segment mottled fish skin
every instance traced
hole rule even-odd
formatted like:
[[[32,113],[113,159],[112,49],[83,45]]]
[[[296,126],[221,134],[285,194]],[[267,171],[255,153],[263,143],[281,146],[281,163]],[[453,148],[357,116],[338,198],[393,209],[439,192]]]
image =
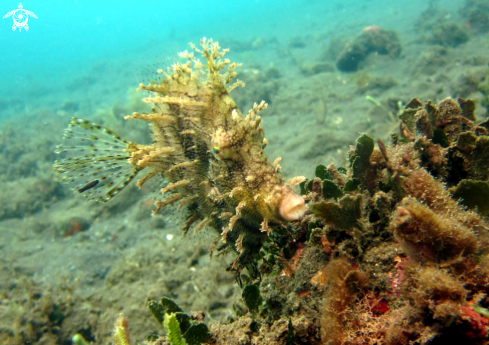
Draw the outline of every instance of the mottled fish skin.
[[[162,190],[163,198],[155,203],[155,213],[170,204],[179,203],[179,208],[185,207],[187,212],[185,224],[182,230],[186,233],[194,224],[194,231],[210,226],[219,233],[222,242],[230,244],[239,254],[235,268],[241,267],[248,262],[256,250],[256,244],[261,243],[275,226],[301,218],[305,211],[304,201],[280,175],[278,161],[271,165],[263,151],[267,143],[261,123],[262,119],[256,114],[267,107],[266,103],[255,104],[245,117],[229,94],[235,88],[245,84],[238,80],[232,83],[236,75],[235,69],[241,64],[232,63],[224,57],[228,50],[222,50],[218,43],[204,38],[201,42],[201,50],[190,43],[193,50],[202,55],[205,61],[201,63],[191,51],[178,54],[188,62],[174,64],[166,71],[158,70],[162,75],[161,82],[152,82],[147,85],[140,84],[139,90],[150,91],[150,97],[144,98],[144,102],[152,104],[152,113],[135,113],[125,118],[148,121],[153,141],[151,145],[139,145],[126,140],[104,127],[85,120],[73,118],[64,137],[71,141],[77,140],[82,142],[69,146],[59,145],[57,153],[67,152],[69,157],[56,161],[54,168],[60,175],[62,181],[79,183],[75,190],[92,200],[104,202],[109,200],[123,189],[140,171],[145,170],[146,174],[136,183],[140,187],[150,179],[164,179],[169,182]]]

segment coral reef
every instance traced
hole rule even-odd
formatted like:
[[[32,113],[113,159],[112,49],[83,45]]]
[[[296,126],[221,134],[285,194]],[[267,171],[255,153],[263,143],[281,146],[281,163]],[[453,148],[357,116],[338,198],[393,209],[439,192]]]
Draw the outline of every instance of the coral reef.
[[[394,57],[398,57],[401,52],[401,46],[397,34],[393,31],[385,30],[377,26],[370,26],[363,29],[362,33],[351,42],[346,44],[342,52],[337,59],[336,65],[339,70],[345,72],[352,72],[357,70],[359,64],[366,59],[369,54],[374,53],[382,55],[388,55]]]
[[[172,66],[160,80],[140,87],[153,95],[145,100],[154,105],[151,113],[135,113],[128,118],[149,121],[154,141],[153,145],[141,145],[130,142],[104,127],[86,120],[73,119],[66,133],[67,141],[91,139],[81,146],[60,146],[58,152],[72,155],[57,162],[55,168],[66,182],[75,183],[75,191],[92,199],[104,202],[116,195],[143,169],[150,170],[139,182],[156,181],[167,198],[156,202],[157,211],[172,203],[181,202],[187,212],[184,234],[195,224],[195,231],[207,226],[219,232],[213,247],[236,250],[239,256],[230,267],[242,289],[241,298],[233,305],[236,316],[223,323],[204,324],[204,313],[186,313],[168,298],[149,302],[150,309],[167,336],[161,336],[148,327],[147,344],[189,343],[232,344],[441,344],[454,339],[461,343],[485,344],[488,338],[489,225],[486,218],[489,208],[485,196],[489,194],[487,158],[488,124],[475,119],[475,101],[449,98],[436,104],[412,99],[398,114],[399,132],[392,135],[388,144],[362,133],[348,153],[348,167],[318,165],[312,179],[297,177],[286,182],[279,174],[279,159],[270,165],[262,151],[266,143],[257,113],[267,107],[264,102],[256,105],[244,118],[228,93],[238,84],[228,85],[235,76],[234,67],[217,44],[203,39],[201,48],[192,47],[206,59],[204,65],[188,52],[181,54],[190,62]],[[117,321],[114,334],[121,343],[128,343],[126,319]],[[400,45],[386,43],[381,36],[379,50],[395,56],[400,53]],[[113,283],[130,280],[121,274],[106,280]],[[379,35],[385,31],[373,26],[364,35]],[[205,336],[190,332],[205,327]],[[300,196],[293,191],[293,185],[300,185]],[[128,314],[130,320],[139,318]]]
[[[256,263],[260,273],[259,279],[242,273],[242,299],[235,304],[236,317],[226,324],[214,323],[209,326],[209,344],[432,344],[457,343],[486,344],[489,339],[489,288],[489,224],[484,216],[487,210],[484,198],[459,199],[462,181],[465,189],[487,181],[484,155],[480,155],[476,143],[489,138],[484,122],[476,125],[474,101],[448,98],[435,105],[429,101],[423,104],[415,98],[398,114],[400,132],[392,135],[391,142],[387,145],[366,135],[362,134],[349,152],[349,168],[319,165],[313,179],[307,179],[300,183],[301,193],[305,198],[311,212],[282,231],[274,230],[264,243]],[[172,332],[168,330],[167,337],[159,337],[159,344],[169,340]],[[464,174],[464,179],[452,175],[456,168]]]
[[[318,166],[315,178],[301,182],[301,191],[313,213],[293,224],[292,230],[269,238],[260,253],[259,268],[262,276],[261,280],[248,280],[243,290],[243,300],[235,305],[238,319],[228,325],[210,325],[211,343],[246,344],[287,343],[287,337],[297,344],[310,343],[347,344],[441,344],[453,339],[463,343],[484,344],[488,339],[487,303],[489,268],[489,225],[483,216],[484,208],[474,207],[475,212],[464,207],[464,202],[446,188],[458,183],[449,172],[461,166],[472,181],[484,182],[488,178],[476,168],[485,161],[485,157],[476,155],[476,144],[465,149],[463,166],[453,157],[465,135],[473,135],[475,141],[488,139],[487,133],[475,122],[473,101],[447,99],[436,105],[428,101],[425,105],[414,98],[400,113],[400,135],[393,135],[391,144],[386,146],[380,139],[376,149],[374,139],[363,133],[349,153],[350,169]]]

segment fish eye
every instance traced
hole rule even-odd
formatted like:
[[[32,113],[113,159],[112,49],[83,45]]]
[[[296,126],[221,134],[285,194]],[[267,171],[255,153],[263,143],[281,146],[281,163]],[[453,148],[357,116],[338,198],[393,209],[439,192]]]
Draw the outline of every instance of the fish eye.
[[[234,152],[232,148],[230,147],[226,147],[222,148],[214,146],[211,151],[218,160],[232,160],[234,157]]]
[[[224,160],[233,159],[234,153],[233,149],[230,147],[225,147],[227,148],[223,148],[220,150],[219,157]]]
[[[236,147],[232,144],[236,143],[236,133],[232,130],[227,131],[220,127],[212,135],[211,146],[210,150],[216,159],[221,160],[232,160],[236,158]]]

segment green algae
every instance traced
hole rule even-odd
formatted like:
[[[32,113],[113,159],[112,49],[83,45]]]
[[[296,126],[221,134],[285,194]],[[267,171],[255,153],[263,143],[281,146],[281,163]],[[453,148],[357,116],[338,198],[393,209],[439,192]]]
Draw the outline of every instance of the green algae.
[[[209,339],[209,330],[206,324],[198,320],[183,312],[183,309],[174,301],[167,297],[163,297],[160,302],[152,300],[148,302],[148,307],[153,315],[160,325],[162,324],[166,331],[167,340],[173,345],[181,345],[185,344],[192,345],[198,345],[202,343],[206,343]],[[155,339],[155,335],[151,334],[147,340]]]
[[[187,344],[185,340],[182,336],[180,329],[180,325],[175,314],[171,313],[171,314],[166,314],[165,319],[163,324],[167,333],[167,339],[170,343],[172,345],[185,345]]]
[[[485,216],[489,215],[489,183],[486,181],[479,181],[467,179],[461,181],[456,187],[452,189],[452,197],[455,199],[460,199],[460,203],[466,206],[470,209],[475,210],[482,215]]]

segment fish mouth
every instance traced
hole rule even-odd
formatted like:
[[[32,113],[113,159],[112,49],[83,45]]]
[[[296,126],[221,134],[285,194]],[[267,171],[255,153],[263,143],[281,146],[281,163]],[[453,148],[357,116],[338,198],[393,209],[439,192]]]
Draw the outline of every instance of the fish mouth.
[[[307,210],[304,199],[293,191],[288,192],[282,199],[279,206],[279,213],[282,219],[289,221],[297,221],[303,217]]]

